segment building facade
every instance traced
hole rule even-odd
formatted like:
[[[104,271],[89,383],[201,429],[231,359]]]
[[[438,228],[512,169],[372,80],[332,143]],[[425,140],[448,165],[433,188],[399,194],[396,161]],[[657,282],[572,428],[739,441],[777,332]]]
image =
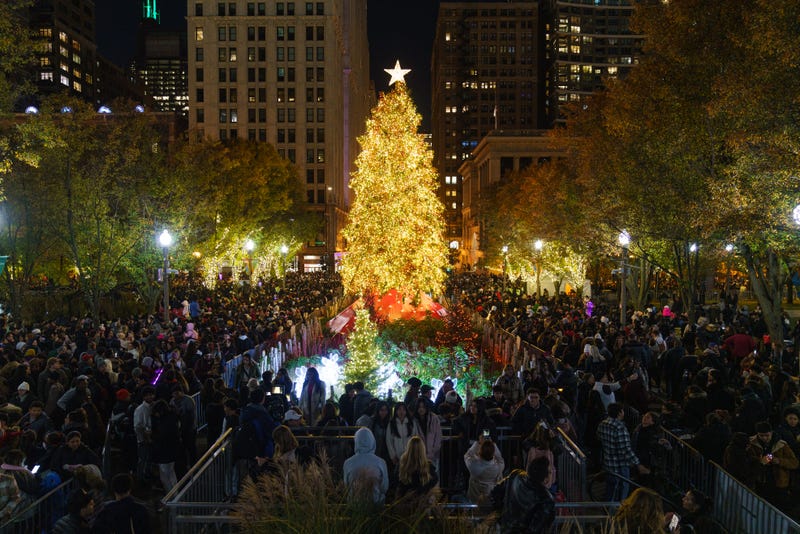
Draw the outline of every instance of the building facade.
[[[546,105],[549,123],[553,124],[564,121],[562,106],[571,103],[580,103],[595,91],[602,88],[605,80],[624,77],[630,69],[638,63],[644,36],[632,33],[629,22],[634,8],[634,0],[551,0],[543,8],[544,17],[548,20],[545,36],[548,43],[550,61],[547,66],[547,85],[551,88]]]
[[[358,147],[356,137],[362,133],[374,96],[370,89],[366,17],[367,0],[325,0],[313,2],[252,2],[241,0],[225,2],[188,0],[187,34],[188,52],[189,123],[191,135],[222,140],[241,138],[272,143],[280,154],[296,165],[306,186],[308,209],[325,214],[325,231],[308,245],[300,262],[307,271],[330,263],[337,252],[345,248],[340,236],[350,202],[349,180]]]
[[[445,206],[447,240],[462,242],[462,177],[458,170],[485,136],[494,130],[515,131],[536,129],[539,121],[540,59],[539,2],[527,0],[502,0],[504,1],[458,2],[441,1],[432,56],[432,127],[435,164],[440,176],[440,197]]]
[[[558,145],[556,139],[548,135],[547,130],[535,130],[510,133],[497,131],[491,133],[484,137],[472,153],[472,157],[460,166],[458,172],[463,178],[463,244],[460,255],[461,264],[472,266],[480,265],[484,252],[481,247],[486,245],[485,230],[486,226],[481,208],[487,199],[511,172],[523,171],[533,165],[537,165],[565,155],[565,147]]]
[[[173,31],[161,28],[154,19],[144,19],[139,27],[137,55],[131,65],[131,73],[143,84],[144,92],[151,100],[155,111],[176,113],[188,119],[187,55],[185,31]]]

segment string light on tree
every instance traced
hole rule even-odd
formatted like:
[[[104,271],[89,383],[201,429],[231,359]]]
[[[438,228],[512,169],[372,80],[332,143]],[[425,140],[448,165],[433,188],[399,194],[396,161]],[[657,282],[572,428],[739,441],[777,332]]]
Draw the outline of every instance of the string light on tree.
[[[381,365],[380,360],[380,346],[378,340],[378,332],[377,327],[370,319],[369,311],[363,308],[356,311],[355,326],[349,337],[347,344],[348,361],[345,366],[344,376],[347,382],[352,383],[360,381],[364,383],[367,391],[375,392],[378,385],[378,371]]]
[[[440,291],[448,261],[448,251],[444,236],[444,208],[436,193],[438,175],[432,164],[432,153],[421,135],[417,133],[421,119],[404,83],[397,83],[408,70],[400,68],[398,61],[394,69],[385,69],[392,77],[393,90],[381,96],[366,125],[366,133],[359,138],[361,149],[350,185],[354,193],[348,224],[342,232],[348,243],[348,251],[342,262],[342,278],[346,290],[358,294],[383,294],[395,288],[403,295],[415,297],[424,291],[436,294]]]

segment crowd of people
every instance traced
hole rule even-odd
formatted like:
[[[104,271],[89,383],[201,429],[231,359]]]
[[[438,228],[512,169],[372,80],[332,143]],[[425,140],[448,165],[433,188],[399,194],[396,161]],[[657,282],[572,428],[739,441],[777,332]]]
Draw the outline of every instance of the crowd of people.
[[[163,497],[198,458],[196,408],[190,396],[198,392],[207,423],[204,442],[210,444],[231,428],[234,452],[225,482],[228,496],[234,500],[244,478],[273,473],[278,465],[302,465],[313,460],[319,451],[300,444],[306,434],[338,436],[343,426],[356,429],[351,447],[337,445],[326,451],[355,497],[383,503],[413,495],[428,499],[446,485],[448,499],[498,509],[502,531],[546,532],[553,520],[560,481],[556,466],[567,436],[586,452],[594,469],[606,472],[606,499],[626,500],[631,482],[663,492],[668,485],[671,447],[663,429],[678,435],[775,504],[788,510],[800,483],[798,472],[800,421],[797,384],[790,371],[796,363],[792,344],[775,360],[757,307],[714,313],[699,307],[693,320],[667,306],[630,311],[623,326],[606,305],[573,295],[535,296],[493,274],[457,273],[448,279],[447,294],[542,350],[531,366],[505,365],[493,381],[490,396],[463,399],[447,379],[438,392],[415,377],[407,377],[403,401],[376,398],[360,383],[348,384],[339,399],[327,399],[327,386],[311,366],[296,398],[286,369],[261,374],[257,363],[263,348],[307,319],[312,310],[339,294],[338,277],[315,272],[259,285],[244,299],[238,291],[187,292],[175,305],[169,324],[149,315],[99,323],[86,319],[23,326],[4,316],[0,374],[0,521],[6,520],[60,481],[75,478],[78,488],[68,499],[64,517],[54,525],[58,532],[101,531],[124,515],[139,526],[151,520],[131,495],[138,490],[131,477]],[[688,491],[677,514],[661,516],[662,525],[686,532],[709,517],[708,497]],[[223,363],[241,354],[232,389],[221,379]],[[519,448],[503,456],[499,439],[502,432],[521,437]],[[114,461],[104,444],[116,442],[123,451]],[[634,523],[628,503],[619,513]],[[457,444],[442,454],[444,438]],[[646,500],[649,495],[635,492],[629,498]],[[728,316],[725,326],[710,320]]]

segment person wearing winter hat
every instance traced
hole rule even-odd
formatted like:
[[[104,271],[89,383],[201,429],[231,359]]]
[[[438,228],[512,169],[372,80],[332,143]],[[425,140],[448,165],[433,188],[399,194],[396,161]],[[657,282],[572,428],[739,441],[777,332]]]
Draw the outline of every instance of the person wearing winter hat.
[[[23,414],[27,413],[32,402],[37,399],[30,391],[30,386],[28,382],[24,381],[19,384],[17,389],[17,393],[9,399],[10,403],[20,408]]]
[[[756,471],[755,489],[759,495],[763,495],[766,499],[780,507],[786,504],[790,479],[790,472],[798,468],[800,463],[791,448],[773,432],[770,423],[765,420],[756,424],[756,434],[750,437],[747,450],[753,464],[757,466]]]
[[[404,403],[408,406],[416,405],[416,401],[419,395],[422,384],[421,380],[416,377],[410,377],[406,383],[409,387],[404,399]]]

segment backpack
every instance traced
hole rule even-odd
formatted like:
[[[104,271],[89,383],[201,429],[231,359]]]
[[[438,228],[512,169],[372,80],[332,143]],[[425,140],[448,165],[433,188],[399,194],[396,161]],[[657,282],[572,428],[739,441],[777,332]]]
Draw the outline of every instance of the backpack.
[[[238,459],[246,459],[251,460],[258,456],[263,454],[264,444],[262,437],[261,423],[256,419],[252,419],[239,425],[234,432],[233,443],[233,454]]]

